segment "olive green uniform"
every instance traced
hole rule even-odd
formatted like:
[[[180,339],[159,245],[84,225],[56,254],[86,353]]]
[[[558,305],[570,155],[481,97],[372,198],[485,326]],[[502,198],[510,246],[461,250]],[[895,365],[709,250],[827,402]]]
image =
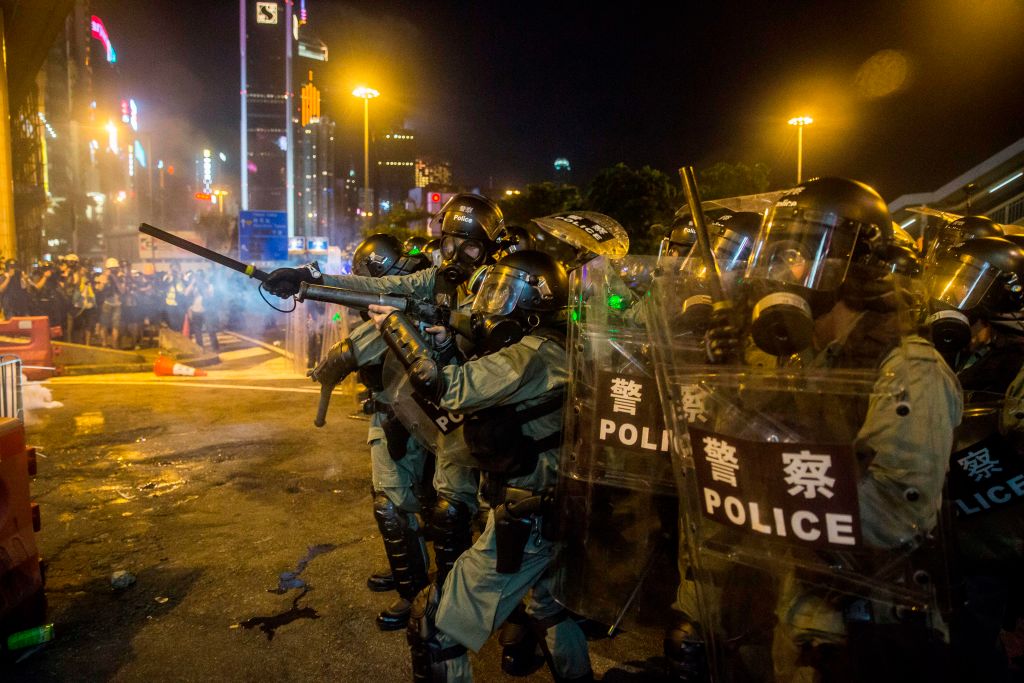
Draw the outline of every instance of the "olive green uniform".
[[[460,644],[476,652],[528,594],[526,611],[537,620],[552,617],[563,611],[550,594],[552,577],[549,570],[557,550],[556,544],[541,535],[541,515],[535,516],[520,570],[513,574],[498,574],[494,514],[491,510],[484,532],[473,546],[459,558],[444,585],[436,618],[439,645],[444,648]],[[446,366],[443,371],[447,389],[439,405],[449,410],[469,413],[497,405],[535,406],[563,391],[568,378],[565,351],[560,344],[535,336],[526,336],[516,344],[461,366]],[[576,623],[568,618],[547,629],[546,640],[556,669],[561,677],[573,678],[587,674],[590,668],[586,639]],[[527,475],[508,479],[508,486],[538,492],[552,489],[557,479],[558,448],[540,453],[535,469]],[[561,412],[555,411],[522,425],[523,434],[535,440],[561,430]],[[472,681],[467,655],[446,661],[448,681]]]

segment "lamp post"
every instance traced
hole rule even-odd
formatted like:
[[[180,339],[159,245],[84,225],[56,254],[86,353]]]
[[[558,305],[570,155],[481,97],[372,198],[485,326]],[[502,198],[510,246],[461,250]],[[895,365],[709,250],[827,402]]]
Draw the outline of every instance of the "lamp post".
[[[364,99],[364,185],[363,207],[364,213],[372,209],[369,193],[369,139],[368,112],[369,100],[380,95],[379,91],[368,87],[361,86],[356,88],[352,91],[353,96]]]
[[[801,184],[802,174],[802,133],[804,127],[813,123],[813,119],[807,116],[793,117],[788,122],[789,125],[797,126],[798,132],[797,168],[797,176],[796,180],[797,184]]]

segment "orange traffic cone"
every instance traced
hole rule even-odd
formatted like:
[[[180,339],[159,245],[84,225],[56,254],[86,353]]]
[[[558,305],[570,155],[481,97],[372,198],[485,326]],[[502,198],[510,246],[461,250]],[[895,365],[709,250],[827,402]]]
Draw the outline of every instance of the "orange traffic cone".
[[[174,360],[163,356],[158,356],[154,365],[154,373],[158,376],[169,376],[173,375],[184,376],[207,376],[207,373],[203,370],[175,362]]]

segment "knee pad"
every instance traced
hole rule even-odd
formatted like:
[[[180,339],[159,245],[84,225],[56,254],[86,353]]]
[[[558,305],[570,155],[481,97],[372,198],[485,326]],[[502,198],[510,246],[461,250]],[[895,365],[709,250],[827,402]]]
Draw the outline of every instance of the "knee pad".
[[[434,544],[435,557],[437,564],[437,584],[441,586],[458,557],[472,545],[471,515],[468,506],[460,502],[443,497],[439,497],[430,517],[430,537]]]
[[[427,562],[419,536],[410,519],[410,513],[400,509],[384,494],[376,493],[374,497],[374,515],[384,542],[386,552],[399,595],[408,600],[412,600],[421,589],[428,583]]]

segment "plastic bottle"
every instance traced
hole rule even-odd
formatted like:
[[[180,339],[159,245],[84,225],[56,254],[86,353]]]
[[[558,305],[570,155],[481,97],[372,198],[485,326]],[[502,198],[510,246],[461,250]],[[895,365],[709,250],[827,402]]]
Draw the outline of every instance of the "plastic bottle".
[[[30,647],[42,644],[51,641],[54,636],[54,625],[51,623],[14,633],[9,636],[6,643],[7,649],[11,651]]]

